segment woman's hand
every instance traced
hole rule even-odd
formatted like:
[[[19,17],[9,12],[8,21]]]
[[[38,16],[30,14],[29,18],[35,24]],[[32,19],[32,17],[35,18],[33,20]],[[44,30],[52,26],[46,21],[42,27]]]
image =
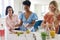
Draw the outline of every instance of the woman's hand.
[[[10,27],[9,31],[12,32],[13,29]]]
[[[46,24],[41,24],[42,28],[46,28]]]
[[[19,23],[14,26],[16,27],[21,26],[23,23],[21,19]]]
[[[15,30],[11,28],[8,30],[12,33],[16,34],[17,33],[12,30]]]
[[[28,24],[28,25],[25,26],[27,27],[32,27],[32,24]]]

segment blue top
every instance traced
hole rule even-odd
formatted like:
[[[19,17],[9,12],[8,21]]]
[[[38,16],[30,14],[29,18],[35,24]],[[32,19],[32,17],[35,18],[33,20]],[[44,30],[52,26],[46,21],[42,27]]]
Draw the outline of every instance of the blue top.
[[[19,18],[19,19],[23,21],[23,25],[24,24],[30,23],[29,24],[33,21],[38,19],[37,15],[35,13],[31,13],[31,14],[27,20],[26,19],[24,13],[20,13]]]
[[[23,23],[30,23],[34,20],[37,20],[38,18],[36,14],[35,13],[31,13],[31,14],[27,20],[26,19],[24,13],[20,13],[19,18],[19,19],[23,21]]]

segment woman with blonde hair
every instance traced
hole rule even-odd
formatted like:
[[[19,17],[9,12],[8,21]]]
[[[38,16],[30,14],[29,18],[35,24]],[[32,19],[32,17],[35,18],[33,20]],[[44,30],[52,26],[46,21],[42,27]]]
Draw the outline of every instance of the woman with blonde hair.
[[[42,22],[42,26],[45,28],[47,24],[46,24],[47,22],[50,30],[53,29],[54,31],[53,27],[53,25],[57,34],[59,29],[58,27],[59,27],[58,15],[60,14],[58,7],[58,5],[56,1],[51,1],[49,5],[49,12],[46,13],[44,17],[44,21]]]

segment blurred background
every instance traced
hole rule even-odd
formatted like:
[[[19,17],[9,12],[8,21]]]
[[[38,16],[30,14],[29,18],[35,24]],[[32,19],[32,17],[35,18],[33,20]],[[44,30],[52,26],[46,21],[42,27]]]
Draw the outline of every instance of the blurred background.
[[[48,6],[50,2],[51,1],[53,0],[30,0],[31,2],[31,9],[30,7],[31,11],[35,12],[38,16],[39,21],[40,20],[43,20],[43,16],[44,16],[47,11],[48,13]],[[24,11],[23,8],[22,2],[25,0],[0,0],[0,18],[4,18],[5,16],[5,10],[7,6],[11,5],[13,8],[16,15],[17,13],[17,16],[20,12]],[[58,3],[58,5],[60,10],[60,5],[59,4],[60,4],[60,0],[56,0]]]
[[[51,1],[53,0],[30,0],[31,2],[31,9],[30,7],[31,11],[35,12],[38,16],[39,21],[40,20],[43,20],[43,16],[44,16],[47,11],[48,13],[48,6],[50,2]],[[0,0],[0,18],[4,18],[5,16],[5,10],[7,6],[11,5],[13,8],[16,15],[17,13],[17,16],[20,12],[24,11],[23,8],[22,2],[25,0]],[[60,4],[60,0],[56,0],[58,3],[58,5],[60,10],[60,5],[59,4]]]

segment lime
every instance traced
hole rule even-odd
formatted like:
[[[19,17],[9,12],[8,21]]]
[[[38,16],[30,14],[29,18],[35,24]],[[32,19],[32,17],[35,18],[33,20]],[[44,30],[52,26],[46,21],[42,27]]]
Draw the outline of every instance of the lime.
[[[31,32],[28,30],[26,30],[26,33],[29,34]]]

